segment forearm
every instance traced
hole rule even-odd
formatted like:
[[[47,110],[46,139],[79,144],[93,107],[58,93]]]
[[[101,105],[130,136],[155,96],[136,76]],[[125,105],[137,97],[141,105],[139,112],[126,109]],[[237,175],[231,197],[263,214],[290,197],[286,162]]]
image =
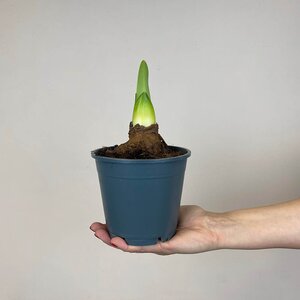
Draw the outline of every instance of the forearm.
[[[218,249],[252,249],[275,248],[300,248],[300,199],[296,200],[274,205],[256,208],[240,210],[218,214],[211,214],[210,220],[210,224],[214,229],[218,237]]]

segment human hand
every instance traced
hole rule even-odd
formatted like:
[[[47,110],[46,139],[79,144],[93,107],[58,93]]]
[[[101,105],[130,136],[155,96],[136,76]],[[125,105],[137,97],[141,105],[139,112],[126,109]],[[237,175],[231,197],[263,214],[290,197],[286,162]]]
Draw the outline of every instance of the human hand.
[[[158,244],[147,246],[132,246],[127,244],[125,240],[120,237],[116,237],[110,238],[106,225],[98,222],[93,223],[89,228],[96,234],[94,235],[108,245],[115,247],[126,252],[137,253],[152,253],[162,255],[177,254],[175,253],[189,254],[202,252],[217,249],[218,247],[218,234],[213,229],[211,220],[212,214],[195,205],[185,205],[180,208],[179,220],[175,235],[168,241],[164,242],[158,241]]]

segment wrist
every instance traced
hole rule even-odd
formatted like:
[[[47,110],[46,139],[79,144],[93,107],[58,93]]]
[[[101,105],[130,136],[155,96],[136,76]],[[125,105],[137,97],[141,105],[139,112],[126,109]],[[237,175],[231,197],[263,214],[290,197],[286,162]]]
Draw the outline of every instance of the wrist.
[[[215,213],[209,212],[207,215],[207,225],[215,237],[215,243],[214,248],[215,250],[222,249],[237,248],[232,242],[233,241],[237,242],[236,236],[236,232],[238,232],[239,222],[229,213]]]

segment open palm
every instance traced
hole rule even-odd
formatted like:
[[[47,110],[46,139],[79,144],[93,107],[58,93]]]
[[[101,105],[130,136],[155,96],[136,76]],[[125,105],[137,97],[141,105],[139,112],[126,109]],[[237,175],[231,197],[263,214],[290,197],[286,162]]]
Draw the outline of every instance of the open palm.
[[[118,248],[126,252],[143,253],[153,253],[161,255],[166,255],[178,253],[197,253],[216,249],[218,238],[216,233],[211,228],[208,217],[210,213],[195,205],[185,205],[180,207],[180,213],[179,220],[175,235],[168,241],[164,242],[158,241],[158,244],[147,246],[132,246],[127,244],[125,240],[120,237],[115,237],[111,239],[107,230],[106,224],[96,222],[91,225],[90,229],[95,232],[95,236],[102,240],[105,243],[116,248]]]

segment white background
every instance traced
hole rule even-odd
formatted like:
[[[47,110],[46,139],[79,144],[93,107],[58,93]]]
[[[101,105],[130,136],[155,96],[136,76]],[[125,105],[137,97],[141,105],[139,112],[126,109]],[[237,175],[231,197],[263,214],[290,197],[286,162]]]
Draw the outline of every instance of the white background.
[[[145,58],[150,68],[150,89],[161,133],[169,144],[187,147],[193,152],[187,166],[182,202],[186,204],[198,204],[209,210],[222,211],[268,204],[298,198],[300,194],[300,1],[107,1],[85,0],[12,1],[0,0],[0,7],[0,229],[0,299],[7,300],[89,299],[122,300],[157,299],[161,300],[228,299],[299,299],[300,251],[279,249],[252,251],[225,250],[193,255],[178,255],[163,257],[150,254],[128,254],[108,247],[95,238],[88,228],[93,221],[104,219],[95,164],[90,155],[91,150],[125,141],[133,107],[137,73],[140,60]]]

